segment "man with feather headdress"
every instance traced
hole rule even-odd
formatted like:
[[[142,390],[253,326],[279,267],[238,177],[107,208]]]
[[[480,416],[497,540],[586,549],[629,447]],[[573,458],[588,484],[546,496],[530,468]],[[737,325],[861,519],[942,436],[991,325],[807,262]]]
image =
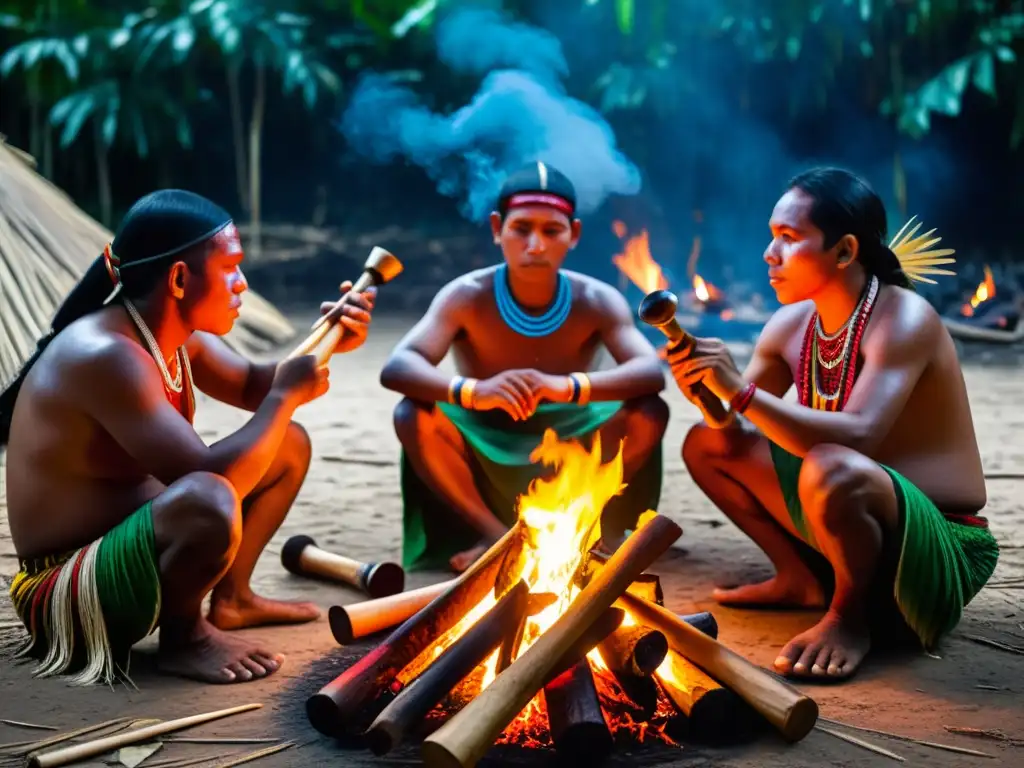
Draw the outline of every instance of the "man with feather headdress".
[[[768,581],[715,591],[716,601],[735,606],[826,608],[820,622],[785,645],[774,664],[780,672],[797,677],[837,680],[851,676],[881,635],[913,635],[928,649],[959,622],[965,606],[992,576],[999,550],[981,511],[987,503],[984,476],[965,385],[951,337],[933,307],[913,290],[911,280],[930,281],[926,274],[953,274],[936,266],[953,262],[951,250],[928,251],[940,239],[905,228],[886,246],[886,214],[882,201],[864,180],[842,169],[816,168],[793,178],[769,219],[772,239],[765,253],[770,281],[783,307],[767,322],[745,371],[740,373],[720,340],[699,340],[694,351],[668,355],[675,379],[688,398],[700,382],[758,429],[744,429],[739,420],[719,431],[697,424],[683,441],[682,456],[696,483],[727,516],[763,549],[777,571]],[[798,401],[783,398],[795,383]]]

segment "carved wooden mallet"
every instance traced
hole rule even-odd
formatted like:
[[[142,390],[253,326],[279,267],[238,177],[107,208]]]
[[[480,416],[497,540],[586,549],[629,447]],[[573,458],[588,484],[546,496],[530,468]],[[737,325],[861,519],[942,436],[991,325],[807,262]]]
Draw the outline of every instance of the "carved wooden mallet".
[[[678,300],[674,293],[667,290],[657,290],[646,295],[639,306],[638,315],[642,321],[663,332],[669,340],[671,351],[691,349],[696,343],[696,338],[680,326],[676,318]],[[718,430],[727,426],[733,421],[734,416],[706,386],[698,383],[694,388],[698,406],[709,426]]]
[[[404,268],[400,260],[388,251],[375,246],[371,251],[364,265],[363,272],[350,291],[335,304],[336,309],[341,303],[347,303],[347,296],[365,291],[372,286],[379,286],[389,282],[402,272]],[[327,322],[328,313],[322,316],[314,325],[311,334],[287,357],[290,359],[308,354],[315,355],[318,365],[326,365],[345,332],[345,326],[339,321]]]

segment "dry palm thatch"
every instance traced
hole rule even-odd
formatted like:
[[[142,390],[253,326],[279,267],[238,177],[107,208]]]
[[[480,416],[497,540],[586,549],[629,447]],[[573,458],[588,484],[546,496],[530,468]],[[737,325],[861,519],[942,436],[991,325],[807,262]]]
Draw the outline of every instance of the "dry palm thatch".
[[[49,330],[52,317],[63,300],[112,237],[111,233],[79,209],[65,193],[35,171],[35,162],[30,156],[6,143],[0,135],[0,386],[11,381],[35,349],[36,341]],[[233,348],[245,354],[260,354],[291,339],[296,332],[282,314],[268,302],[251,291],[246,294],[239,321],[226,340]]]

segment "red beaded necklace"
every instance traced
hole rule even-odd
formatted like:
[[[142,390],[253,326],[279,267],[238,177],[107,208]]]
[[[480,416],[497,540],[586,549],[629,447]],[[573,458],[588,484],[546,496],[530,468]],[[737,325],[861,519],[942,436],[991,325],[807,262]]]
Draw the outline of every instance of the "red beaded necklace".
[[[872,275],[853,313],[838,331],[830,335],[824,332],[818,312],[814,311],[806,330],[797,377],[800,404],[820,410],[841,411],[845,406],[856,378],[859,349],[863,334],[877,298],[879,283],[876,277]]]

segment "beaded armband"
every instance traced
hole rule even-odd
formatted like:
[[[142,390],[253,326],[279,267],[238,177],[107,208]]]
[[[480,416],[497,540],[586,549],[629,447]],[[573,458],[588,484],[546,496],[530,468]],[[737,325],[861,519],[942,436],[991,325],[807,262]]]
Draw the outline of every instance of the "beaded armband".
[[[450,383],[448,393],[448,402],[453,405],[457,405],[470,410],[473,406],[473,394],[477,379],[460,376],[454,376]]]
[[[572,386],[569,402],[583,406],[589,402],[591,391],[591,386],[589,378],[585,373],[573,373],[568,376]]]

